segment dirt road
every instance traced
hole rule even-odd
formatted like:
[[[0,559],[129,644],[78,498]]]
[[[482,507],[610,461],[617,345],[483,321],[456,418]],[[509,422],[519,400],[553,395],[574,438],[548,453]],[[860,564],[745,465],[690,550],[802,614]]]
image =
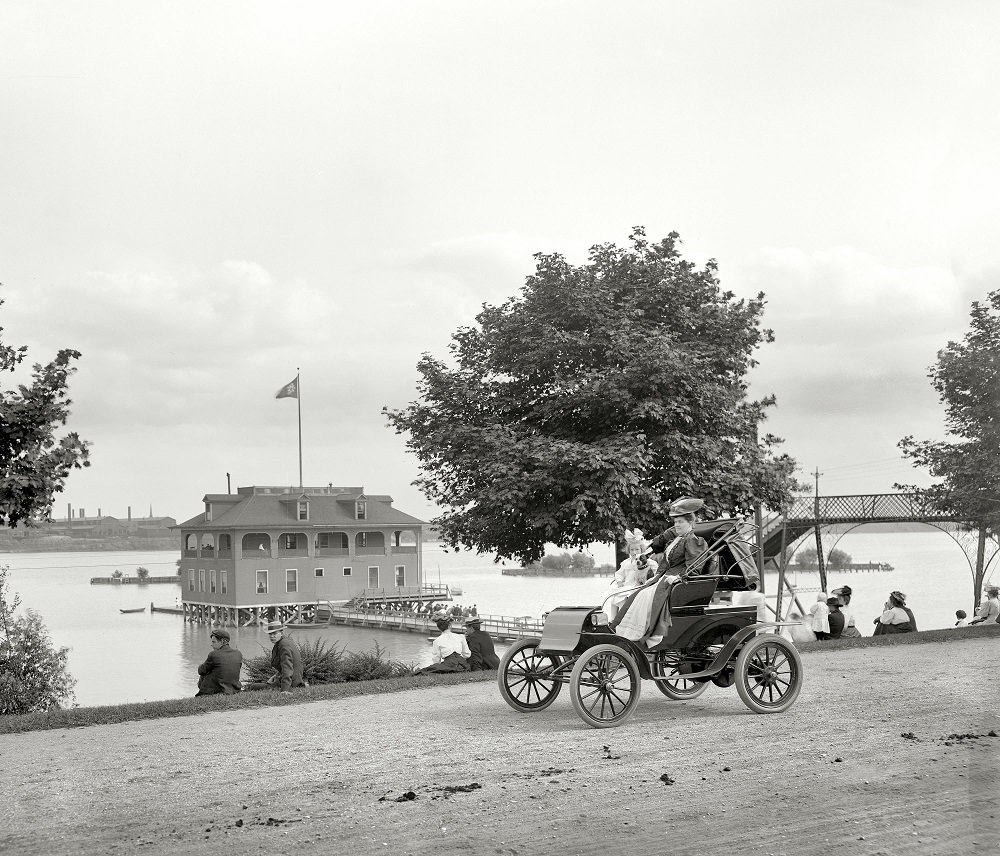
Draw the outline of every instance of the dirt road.
[[[803,654],[806,684],[795,706],[785,715],[754,716],[732,690],[713,687],[695,702],[671,702],[646,683],[634,718],[618,729],[593,730],[578,720],[565,693],[547,711],[525,716],[506,707],[493,683],[474,683],[325,702],[0,737],[0,852],[16,854],[352,854],[717,854],[741,852],[795,856],[1000,853],[1000,736],[996,671],[998,639],[961,641]]]

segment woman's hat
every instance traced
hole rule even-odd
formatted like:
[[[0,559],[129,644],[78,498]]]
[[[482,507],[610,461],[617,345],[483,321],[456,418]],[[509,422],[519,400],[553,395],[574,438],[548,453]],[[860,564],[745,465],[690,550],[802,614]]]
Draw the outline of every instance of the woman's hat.
[[[833,594],[837,594],[849,597],[852,595],[852,590],[850,586],[845,585],[839,588],[833,590]]]
[[[273,620],[268,623],[267,628],[268,633],[282,632],[284,629],[284,624],[280,621]]]
[[[894,591],[890,593],[890,597],[898,601],[901,605],[905,605],[906,599],[906,595],[899,591]]]
[[[674,502],[670,507],[668,513],[670,517],[694,513],[704,508],[705,504],[703,500],[691,497],[682,497]]]
[[[996,585],[987,585],[984,590],[988,596],[1000,594],[1000,588]]]

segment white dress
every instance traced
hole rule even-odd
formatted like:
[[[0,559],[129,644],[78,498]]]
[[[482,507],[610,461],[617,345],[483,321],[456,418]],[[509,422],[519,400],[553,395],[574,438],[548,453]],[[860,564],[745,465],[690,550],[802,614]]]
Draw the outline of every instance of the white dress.
[[[621,564],[604,596],[603,608],[609,622],[614,619],[621,604],[640,586],[645,582],[647,575],[651,572],[655,574],[657,563],[651,559],[647,559],[646,567],[640,569],[636,561],[630,557]]]

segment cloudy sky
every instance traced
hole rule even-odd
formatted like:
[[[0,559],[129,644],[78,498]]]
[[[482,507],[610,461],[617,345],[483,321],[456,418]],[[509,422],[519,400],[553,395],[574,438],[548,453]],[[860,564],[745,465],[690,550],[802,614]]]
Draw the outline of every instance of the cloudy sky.
[[[593,243],[625,243],[631,227],[642,224],[654,240],[676,229],[691,261],[718,260],[723,285],[747,297],[763,289],[777,341],[761,352],[751,391],[779,398],[768,427],[826,494],[887,491],[894,481],[924,481],[897,453],[901,436],[942,437],[942,410],[925,374],[940,347],[966,333],[970,303],[1000,285],[1000,160],[1000,6],[991,2],[585,2],[410,0],[403,2],[5,2],[0,5],[0,318],[5,342],[29,345],[31,360],[46,361],[62,346],[84,353],[72,382],[72,427],[92,443],[92,468],[74,474],[54,509],[167,514],[182,520],[200,511],[202,495],[242,484],[298,484],[296,404],[273,395],[301,369],[305,483],[353,485],[393,496],[400,509],[427,518],[434,510],[412,484],[418,467],[380,413],[414,399],[420,353],[445,354],[450,335],[480,309],[518,292],[539,250],[581,261]]]

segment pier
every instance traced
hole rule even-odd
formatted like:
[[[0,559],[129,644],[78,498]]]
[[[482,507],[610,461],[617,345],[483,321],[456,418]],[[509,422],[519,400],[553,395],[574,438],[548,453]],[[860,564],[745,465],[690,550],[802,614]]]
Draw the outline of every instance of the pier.
[[[108,577],[95,577],[90,579],[90,585],[105,584],[109,585],[128,584],[181,584],[181,579],[178,575],[172,576],[151,576],[144,578],[136,576]]]
[[[425,615],[376,610],[364,610],[348,607],[332,607],[327,621],[309,625],[298,625],[298,627],[336,625],[371,628],[390,631],[418,633],[435,635],[439,632],[433,619]],[[490,634],[495,641],[508,643],[523,637],[540,636],[544,625],[544,619],[529,616],[519,617],[480,614],[476,617],[481,621],[482,629]],[[457,629],[462,620],[455,619],[453,626]]]

